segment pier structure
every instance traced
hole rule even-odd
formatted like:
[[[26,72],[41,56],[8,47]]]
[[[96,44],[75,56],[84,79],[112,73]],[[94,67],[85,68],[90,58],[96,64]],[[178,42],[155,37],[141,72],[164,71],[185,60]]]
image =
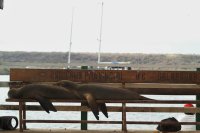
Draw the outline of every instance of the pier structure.
[[[199,86],[200,80],[200,73],[197,71],[151,71],[119,70],[85,70],[43,69],[10,69],[10,79],[9,86],[10,88],[18,86],[19,87],[28,84],[32,83],[49,82],[56,82],[63,79],[70,80],[75,82],[92,83],[108,85],[118,87],[122,87],[125,89],[130,89],[140,94],[149,95],[199,95],[200,90]],[[57,120],[30,120],[26,118],[26,110],[36,111],[41,109],[41,107],[35,106],[26,105],[25,102],[30,102],[33,100],[23,100],[23,99],[16,101],[12,99],[7,99],[8,102],[19,102],[20,106],[14,105],[1,105],[0,108],[2,110],[19,110],[20,120],[20,131],[28,132],[32,132],[37,131],[36,129],[31,131],[26,129],[26,123],[80,123],[91,123],[100,124],[104,123],[109,124],[113,123],[122,125],[122,131],[118,132],[132,132],[136,133],[143,132],[158,132],[156,131],[134,131],[134,129],[127,129],[127,124],[158,124],[161,122],[151,121],[136,121],[138,120],[130,121],[126,121],[126,112],[166,112],[170,113],[174,112],[181,113],[186,112],[193,113],[197,113],[197,122],[181,122],[182,125],[196,125],[200,125],[200,123],[198,120],[198,115],[200,111],[199,106],[200,102],[199,99],[195,100],[141,100],[125,100],[127,101],[119,100],[100,100],[96,102],[117,103],[123,103],[121,107],[108,107],[108,111],[115,112],[122,112],[122,120],[118,121],[100,121],[78,120],[71,121],[69,120],[65,120],[61,121]],[[180,104],[189,103],[196,104],[196,107],[192,108],[172,107],[127,107],[125,103],[134,103],[147,104],[151,103],[156,104]],[[91,110],[87,107],[81,106],[66,106],[62,107],[60,106],[56,106],[58,111],[82,111],[87,112]],[[52,99],[52,102],[65,102],[67,100],[61,101]],[[0,85],[5,86],[8,84],[5,82],[1,82]],[[81,102],[83,101],[79,101],[70,100],[66,102]],[[85,131],[73,131],[76,132],[83,132]],[[43,130],[48,132],[50,129],[48,130]],[[88,130],[86,132],[93,132]],[[198,132],[197,130],[192,132]]]

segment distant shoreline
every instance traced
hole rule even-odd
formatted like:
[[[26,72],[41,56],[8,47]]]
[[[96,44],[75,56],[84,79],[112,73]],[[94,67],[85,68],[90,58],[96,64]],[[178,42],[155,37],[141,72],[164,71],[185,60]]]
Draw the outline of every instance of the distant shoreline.
[[[186,54],[151,54],[131,53],[102,53],[101,56],[101,62],[130,62],[130,66],[134,69],[140,69],[171,70],[194,70],[199,67],[200,67],[200,55],[192,54],[184,55]],[[62,69],[67,67],[68,66],[67,61],[68,53],[60,52],[12,52],[0,51],[0,75],[5,75],[9,74],[9,69],[12,68],[28,68],[26,67],[35,68],[60,68]],[[97,63],[97,54],[95,53],[71,53],[71,63],[76,65],[88,65],[88,64],[92,65],[96,65]]]

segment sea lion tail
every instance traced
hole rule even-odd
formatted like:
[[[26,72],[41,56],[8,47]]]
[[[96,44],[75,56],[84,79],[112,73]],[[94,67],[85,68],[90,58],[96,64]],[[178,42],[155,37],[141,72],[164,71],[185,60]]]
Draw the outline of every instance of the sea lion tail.
[[[100,103],[98,104],[99,108],[105,116],[106,117],[108,118],[108,115],[107,108],[105,103]]]

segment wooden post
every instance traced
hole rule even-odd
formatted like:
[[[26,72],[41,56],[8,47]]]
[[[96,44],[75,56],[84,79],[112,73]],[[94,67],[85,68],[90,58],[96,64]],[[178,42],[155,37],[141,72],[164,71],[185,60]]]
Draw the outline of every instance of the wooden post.
[[[87,120],[87,112],[81,111],[81,120]],[[81,123],[81,130],[87,130],[87,123]],[[82,71],[83,70],[87,70],[88,68],[88,66],[81,66]],[[81,103],[81,107],[82,106],[85,104]]]
[[[23,102],[20,101],[19,104],[19,122],[20,132],[23,132],[23,121],[22,123],[23,119],[22,121],[23,117],[23,110],[22,112],[23,108]]]
[[[22,113],[23,117],[22,115],[23,123],[23,129],[27,130],[25,129],[27,129],[26,124],[27,123],[23,120],[26,120],[26,103],[24,101],[22,105],[23,107],[22,106],[23,113],[22,111],[23,115]]]
[[[126,133],[127,132],[126,119],[126,103],[122,103],[122,131]],[[122,83],[122,88],[125,88],[125,83]]]
[[[196,122],[200,122],[200,114],[198,113],[196,113]],[[196,100],[200,100],[200,95],[196,95]],[[200,125],[196,125],[196,130],[200,130]],[[200,108],[200,104],[196,104],[196,107]],[[200,72],[200,68],[195,69],[199,72]]]

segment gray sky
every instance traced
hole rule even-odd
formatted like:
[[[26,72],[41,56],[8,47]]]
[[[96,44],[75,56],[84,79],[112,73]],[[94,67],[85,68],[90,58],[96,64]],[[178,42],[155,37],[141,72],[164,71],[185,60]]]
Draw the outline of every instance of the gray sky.
[[[104,8],[102,40],[102,52],[118,52],[141,53],[172,53],[195,54],[200,54],[200,0],[104,0]],[[99,36],[101,9],[101,0],[5,0],[4,6],[4,10],[0,10],[0,51],[56,51],[67,52],[69,48],[70,26],[73,6],[75,8],[74,15],[74,20],[72,42],[72,52],[97,52],[99,44],[98,40]]]

